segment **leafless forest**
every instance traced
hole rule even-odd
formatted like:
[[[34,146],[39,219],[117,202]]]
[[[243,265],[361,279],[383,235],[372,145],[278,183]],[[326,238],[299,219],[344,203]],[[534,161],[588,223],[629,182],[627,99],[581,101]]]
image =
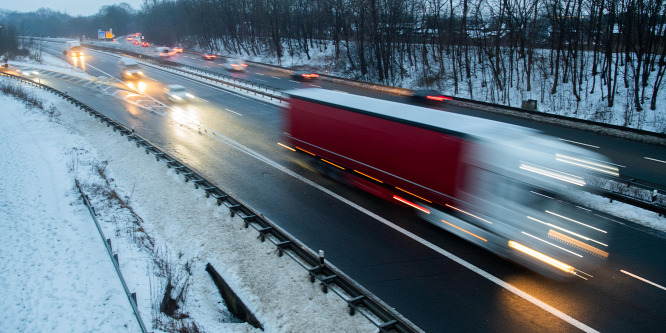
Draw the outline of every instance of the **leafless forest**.
[[[309,59],[313,51],[332,48],[330,63],[355,78],[390,84],[416,76],[422,86],[435,86],[444,79],[457,93],[461,90],[474,99],[473,82],[481,82],[482,87],[491,92],[493,101],[505,104],[512,89],[518,86],[525,91],[542,90],[543,94],[555,95],[566,88],[575,101],[581,101],[586,94],[598,95],[608,107],[613,108],[619,90],[630,92],[632,111],[654,110],[663,102],[662,83],[666,67],[666,8],[663,0],[147,0],[137,12],[126,4],[104,6],[95,16],[74,18],[44,9],[33,13],[4,13],[0,18],[18,26],[20,31],[38,35],[95,36],[99,27],[112,27],[117,35],[140,31],[152,42],[168,45],[180,44],[219,52],[252,56],[269,53],[279,64],[285,56],[302,56]],[[548,87],[534,82],[537,74],[548,77]]]

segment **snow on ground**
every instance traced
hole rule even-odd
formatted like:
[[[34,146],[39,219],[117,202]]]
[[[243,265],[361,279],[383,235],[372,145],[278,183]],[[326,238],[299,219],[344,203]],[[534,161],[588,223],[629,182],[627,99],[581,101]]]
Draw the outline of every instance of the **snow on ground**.
[[[28,110],[18,101],[1,94],[0,134],[0,297],[5,300],[0,307],[1,331],[138,332],[139,328],[99,235],[90,216],[79,199],[73,182],[78,180],[96,208],[106,237],[110,238],[130,290],[136,292],[141,315],[149,329],[156,332],[167,331],[181,325],[207,332],[254,332],[258,330],[230,316],[210,277],[204,271],[205,264],[210,262],[253,311],[268,332],[369,332],[377,329],[361,316],[348,316],[345,303],[332,293],[323,294],[316,284],[309,284],[305,271],[288,257],[278,257],[271,243],[260,243],[253,229],[244,229],[241,219],[230,217],[227,209],[218,206],[164,164],[84,113],[52,95],[28,86],[23,87],[51,104],[57,112],[50,114],[34,109]],[[655,214],[584,193],[579,199],[581,203],[651,227],[666,230],[666,222]],[[182,323],[176,323],[158,310],[168,281],[175,287],[174,297],[184,288],[185,294],[176,313],[191,316]],[[31,67],[59,71],[53,65]],[[2,78],[0,84],[15,84],[11,80]]]
[[[345,302],[333,293],[323,294],[318,285],[309,283],[306,271],[287,256],[279,257],[273,244],[259,242],[255,230],[245,229],[241,218],[231,218],[226,208],[218,206],[171,169],[91,117],[54,96],[27,86],[27,90],[53,104],[60,116],[48,116],[34,109],[29,111],[19,102],[2,94],[0,102],[5,106],[0,114],[0,244],[0,297],[5,300],[0,307],[2,331],[121,332],[138,332],[139,328],[99,235],[74,186],[74,180],[78,180],[96,208],[106,237],[110,238],[130,290],[137,293],[139,309],[148,329],[158,332],[177,325],[157,310],[164,294],[165,276],[170,275],[175,289],[174,298],[181,289],[185,289],[184,301],[176,313],[191,316],[184,324],[208,332],[254,332],[259,330],[230,317],[211,279],[204,270],[206,263],[211,263],[246,303],[268,332],[369,332],[377,330],[363,316],[348,316]]]

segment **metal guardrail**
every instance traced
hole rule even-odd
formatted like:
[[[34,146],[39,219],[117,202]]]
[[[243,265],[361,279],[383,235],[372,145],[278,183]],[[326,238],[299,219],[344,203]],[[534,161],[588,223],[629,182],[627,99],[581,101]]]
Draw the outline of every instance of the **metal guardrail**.
[[[607,198],[611,201],[616,200],[637,207],[657,213],[661,216],[666,216],[666,189],[662,188],[655,184],[652,184],[625,177],[607,178],[593,180],[590,184],[589,181],[586,187],[590,188],[589,192],[597,194]]]
[[[325,259],[323,251],[316,253],[271,221],[238,199],[228,194],[190,168],[161,150],[123,125],[111,119],[98,111],[63,92],[47,85],[7,73],[0,73],[1,75],[20,80],[53,93],[66,100],[112,128],[123,136],[136,143],[137,148],[144,148],[146,154],[153,153],[157,161],[162,160],[166,162],[168,168],[172,168],[179,174],[183,175],[185,182],[192,182],[196,189],[202,188],[207,198],[212,197],[217,200],[217,205],[225,205],[229,210],[232,217],[238,215],[244,222],[246,228],[252,227],[259,233],[258,237],[262,242],[268,240],[276,246],[279,256],[286,254],[293,259],[306,270],[311,282],[319,282],[324,293],[332,291],[341,297],[348,304],[350,316],[359,313],[365,317],[382,332],[423,332],[422,330],[353,280]]]
[[[123,276],[119,266],[118,255],[113,253],[110,239],[106,238],[97,219],[97,216],[95,210],[87,196],[83,192],[77,179],[75,184],[80,194],[84,204],[87,208],[103,241],[108,254],[113,264],[117,274],[120,280],[126,295],[132,307],[135,316],[140,327],[142,333],[146,333],[147,330],[139,313],[138,307],[137,306],[136,293],[131,293]]]

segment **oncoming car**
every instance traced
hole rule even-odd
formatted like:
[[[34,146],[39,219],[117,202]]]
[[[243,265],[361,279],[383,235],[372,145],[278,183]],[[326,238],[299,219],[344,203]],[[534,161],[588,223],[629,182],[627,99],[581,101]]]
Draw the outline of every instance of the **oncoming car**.
[[[178,85],[167,85],[164,90],[166,98],[171,102],[180,103],[194,100],[195,96],[188,92],[184,86]]]
[[[204,53],[202,56],[202,57],[204,60],[208,60],[212,61],[216,59],[216,55],[211,53]]]
[[[243,62],[244,61],[238,59],[228,58],[225,63],[224,67],[228,70],[233,71],[245,71],[247,67],[247,64]]]
[[[183,53],[183,47],[174,47],[173,50],[174,52],[179,53]]]

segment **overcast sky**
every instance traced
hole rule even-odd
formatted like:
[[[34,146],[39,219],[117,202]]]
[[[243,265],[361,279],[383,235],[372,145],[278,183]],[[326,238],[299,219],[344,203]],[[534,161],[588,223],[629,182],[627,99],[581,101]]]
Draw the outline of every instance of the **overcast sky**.
[[[136,10],[140,9],[143,0],[61,0],[57,1],[49,0],[5,0],[0,5],[0,9],[23,12],[31,12],[43,7],[66,13],[72,16],[89,16],[97,13],[102,6],[115,4],[125,2],[129,4]]]

